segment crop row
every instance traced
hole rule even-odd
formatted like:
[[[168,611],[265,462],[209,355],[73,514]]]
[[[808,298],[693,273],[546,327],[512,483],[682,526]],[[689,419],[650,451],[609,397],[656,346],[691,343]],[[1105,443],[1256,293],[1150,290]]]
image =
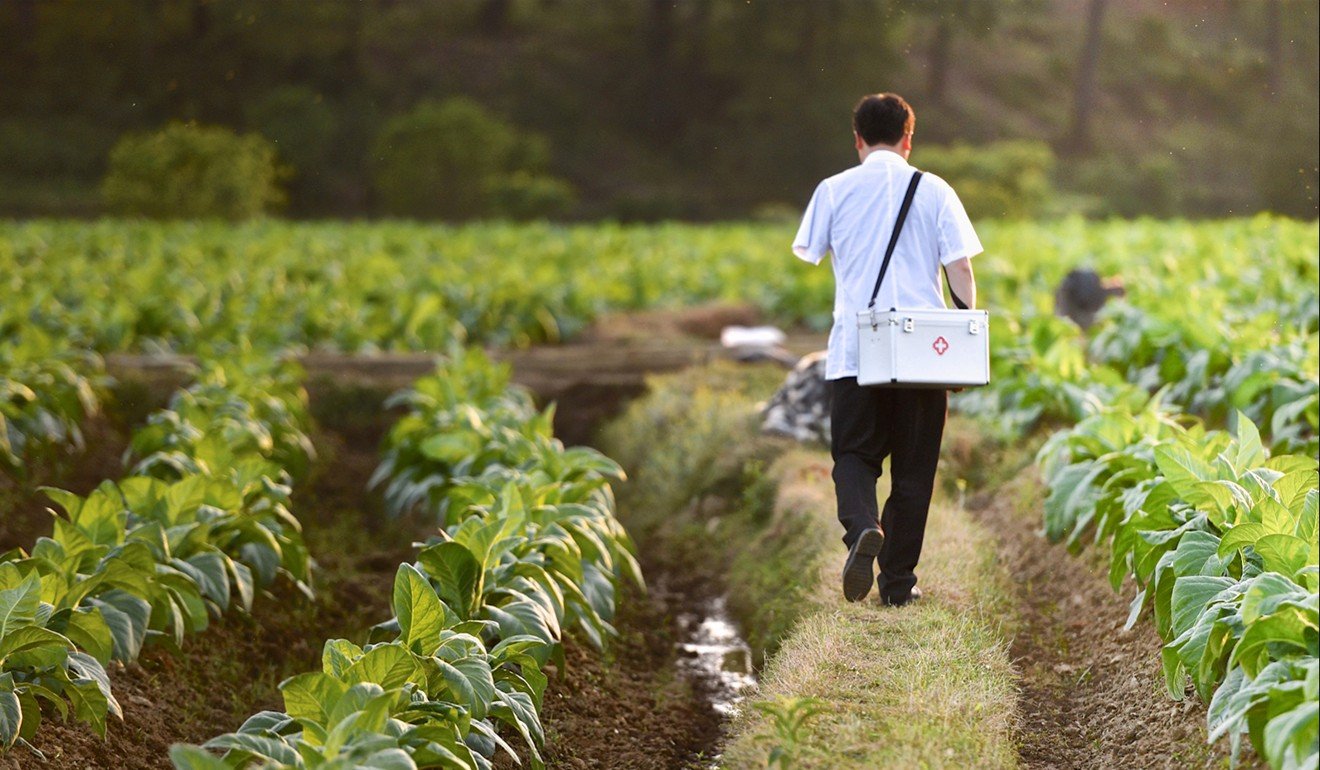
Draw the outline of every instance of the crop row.
[[[258,350],[443,350],[455,342],[512,346],[567,339],[605,312],[723,301],[754,303],[778,323],[829,328],[832,276],[796,263],[786,248],[792,229],[776,225],[655,226],[651,227],[514,225],[451,227],[411,224],[159,223],[102,221],[94,223],[42,222],[0,224],[0,422],[0,464],[15,472],[28,444],[76,439],[78,419],[89,407],[100,368],[92,354],[122,351],[202,353],[215,344],[243,340]],[[961,407],[1000,422],[1009,434],[1040,422],[1073,424],[1100,403],[1131,399],[1173,383],[1165,401],[1216,422],[1244,409],[1276,443],[1313,441],[1320,401],[1308,375],[1320,361],[1316,331],[1316,224],[1263,218],[1217,222],[988,222],[979,227],[988,252],[977,258],[978,279],[995,319],[995,381],[1013,385],[964,395]],[[1127,278],[1127,304],[1109,315],[1089,344],[1072,326],[1052,317],[1049,292],[1069,268],[1088,265]]]
[[[1203,251],[1173,238],[1123,268],[1140,270],[1141,281],[1127,281],[1127,301],[1111,302],[1088,332],[1050,314],[1043,302],[1049,285],[1026,277],[1016,286],[1018,305],[998,316],[992,387],[959,396],[955,403],[1010,438],[1036,427],[1064,427],[1050,438],[1038,457],[1050,493],[1045,509],[1045,533],[1077,550],[1090,541],[1110,548],[1110,579],[1117,591],[1130,576],[1138,586],[1128,625],[1149,614],[1165,641],[1163,665],[1170,694],[1181,699],[1188,674],[1209,709],[1211,740],[1231,735],[1235,756],[1244,733],[1275,768],[1310,767],[1316,762],[1317,646],[1316,454],[1320,444],[1320,311],[1315,244],[1268,250],[1262,241],[1238,240],[1229,251]],[[1123,243],[1097,244],[1116,248],[1099,257],[1101,271],[1122,250]],[[1139,225],[1115,239],[1144,238]],[[1233,427],[1238,438],[1207,427]]]
[[[455,339],[476,344],[513,346],[568,338],[604,312],[728,301],[756,304],[781,324],[800,322],[822,330],[831,325],[831,272],[802,265],[790,254],[791,227],[778,225],[620,226],[489,225],[450,227],[410,224],[259,223],[243,225],[101,221],[94,223],[42,222],[0,225],[0,269],[6,301],[0,304],[0,338],[12,326],[41,329],[104,353],[123,350],[197,352],[209,342],[245,338],[259,349],[330,348],[348,352],[400,349],[444,350]],[[1126,273],[1131,304],[1179,317],[1192,316],[1203,338],[1241,339],[1244,347],[1262,347],[1289,330],[1287,323],[1275,330],[1254,312],[1264,297],[1297,310],[1314,304],[1316,224],[1262,218],[1221,222],[988,222],[979,227],[988,252],[976,260],[983,292],[997,318],[1048,315],[1050,289],[1072,267],[1092,265],[1103,273]]]
[[[1122,304],[1104,312],[1088,339],[1066,320],[1040,315],[1009,323],[1010,333],[997,335],[991,387],[959,397],[958,408],[997,425],[999,432],[1011,437],[1038,425],[1072,425],[1107,405],[1122,404],[1137,412],[1156,395],[1159,403],[1218,425],[1227,425],[1235,412],[1242,412],[1264,429],[1273,448],[1314,454],[1320,444],[1320,388],[1315,372],[1320,368],[1320,305],[1312,297],[1308,316],[1281,315],[1277,304],[1259,303],[1255,308],[1257,322],[1273,329],[1272,334],[1245,332],[1233,337],[1207,335],[1192,318],[1160,317],[1144,309]]]
[[[437,767],[487,770],[501,750],[520,762],[507,737],[521,741],[532,767],[543,767],[539,751],[544,739],[540,713],[549,661],[564,669],[562,634],[575,628],[599,648],[614,631],[611,622],[621,581],[642,582],[631,542],[615,518],[610,482],[624,477],[616,464],[589,448],[566,449],[551,435],[551,412],[537,413],[527,393],[509,386],[506,369],[494,366],[482,354],[457,352],[438,370],[395,399],[409,410],[391,432],[375,483],[384,485],[391,510],[424,512],[438,523],[437,535],[422,544],[415,563],[399,565],[394,584],[391,619],[372,627],[367,645],[336,638],[325,643],[321,670],[298,675],[281,683],[285,711],[256,713],[235,732],[215,738],[201,747],[176,745],[171,756],[180,770],[257,766],[264,768],[360,767],[390,769]]]
[[[256,592],[283,577],[306,593],[311,593],[311,563],[297,521],[289,511],[291,469],[305,468],[310,448],[305,432],[305,397],[295,370],[260,358],[206,366],[192,386],[181,390],[134,435],[130,452],[136,463],[128,476],[117,482],[107,481],[85,497],[55,488],[43,490],[63,512],[53,511],[52,536],[39,538],[29,553],[19,549],[0,555],[0,751],[21,744],[29,748],[40,724],[42,699],[64,718],[71,713],[104,736],[108,716],[122,716],[104,667],[111,661],[134,661],[150,639],[176,645],[236,604],[249,612]]]
[[[92,354],[122,351],[202,353],[215,344],[243,340],[258,350],[442,350],[457,342],[511,346],[569,338],[604,312],[722,301],[754,303],[778,322],[829,328],[832,282],[829,271],[801,266],[786,249],[792,230],[779,225],[660,226],[656,227],[511,225],[452,227],[406,224],[175,223],[99,222],[0,223],[0,422],[0,463],[16,473],[27,444],[73,439],[101,368]],[[977,259],[979,281],[995,319],[995,380],[1014,384],[963,397],[962,408],[996,419],[1010,432],[1043,421],[1074,423],[1089,411],[1088,403],[1126,397],[1126,386],[1152,392],[1159,384],[1177,383],[1167,399],[1214,421],[1242,408],[1272,436],[1316,421],[1316,392],[1299,405],[1316,362],[1316,224],[1259,218],[1218,222],[985,222],[980,228],[988,252]],[[1075,329],[1051,317],[1050,290],[1069,268],[1086,264],[1106,274],[1126,274],[1130,311],[1113,315],[1088,348]]]
[[[1313,455],[1269,455],[1253,422],[1239,414],[1236,437],[1195,424],[1186,425],[1153,405],[1137,414],[1121,409],[1100,412],[1053,436],[1040,451],[1041,468],[1051,489],[1046,505],[1046,533],[1076,549],[1088,539],[1111,547],[1111,582],[1117,591],[1129,574],[1140,589],[1132,603],[1129,627],[1149,610],[1164,641],[1163,665],[1170,694],[1181,699],[1187,674],[1201,697],[1209,702],[1210,739],[1230,735],[1236,755],[1241,734],[1249,733],[1256,748],[1276,768],[1314,768],[1316,761],[1320,626],[1320,548],[1317,544],[1317,461]]]

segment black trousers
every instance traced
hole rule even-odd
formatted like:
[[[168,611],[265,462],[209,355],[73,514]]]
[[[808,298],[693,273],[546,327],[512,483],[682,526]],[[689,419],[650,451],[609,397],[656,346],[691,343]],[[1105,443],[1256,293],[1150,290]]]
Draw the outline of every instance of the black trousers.
[[[850,547],[863,530],[879,525],[886,536],[877,560],[880,569],[879,586],[882,598],[904,600],[916,583],[914,571],[920,558],[949,399],[945,390],[881,388],[859,386],[855,377],[831,380],[831,445],[838,517],[845,530],[844,543]],[[881,516],[877,503],[876,486],[885,457],[890,458],[891,492]]]

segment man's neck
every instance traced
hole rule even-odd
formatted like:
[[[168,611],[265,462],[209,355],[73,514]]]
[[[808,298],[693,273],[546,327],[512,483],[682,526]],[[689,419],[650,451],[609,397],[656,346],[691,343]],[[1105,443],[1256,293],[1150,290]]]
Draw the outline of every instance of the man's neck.
[[[869,155],[878,152],[892,152],[906,159],[900,145],[889,145],[879,144],[874,145],[866,146],[859,150],[859,161],[864,162]]]

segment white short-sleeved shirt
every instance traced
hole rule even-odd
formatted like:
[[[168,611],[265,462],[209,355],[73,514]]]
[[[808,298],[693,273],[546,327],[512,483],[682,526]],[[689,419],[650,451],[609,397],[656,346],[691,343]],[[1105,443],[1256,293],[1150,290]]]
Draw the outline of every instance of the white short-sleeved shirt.
[[[831,251],[836,285],[832,327],[828,347],[826,378],[857,377],[857,313],[867,307],[904,194],[915,170],[900,154],[880,149],[869,154],[861,164],[820,182],[810,202],[792,247],[797,257],[816,265]],[[875,305],[880,309],[946,308],[941,282],[940,266],[981,253],[983,249],[964,208],[950,184],[932,173],[923,173]]]

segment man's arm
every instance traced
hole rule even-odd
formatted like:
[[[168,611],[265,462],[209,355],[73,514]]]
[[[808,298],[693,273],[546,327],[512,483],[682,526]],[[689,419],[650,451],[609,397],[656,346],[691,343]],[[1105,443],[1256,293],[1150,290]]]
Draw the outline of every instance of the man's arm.
[[[974,274],[970,258],[962,258],[945,266],[946,277],[956,306],[961,309],[972,309],[976,307],[976,286]]]

